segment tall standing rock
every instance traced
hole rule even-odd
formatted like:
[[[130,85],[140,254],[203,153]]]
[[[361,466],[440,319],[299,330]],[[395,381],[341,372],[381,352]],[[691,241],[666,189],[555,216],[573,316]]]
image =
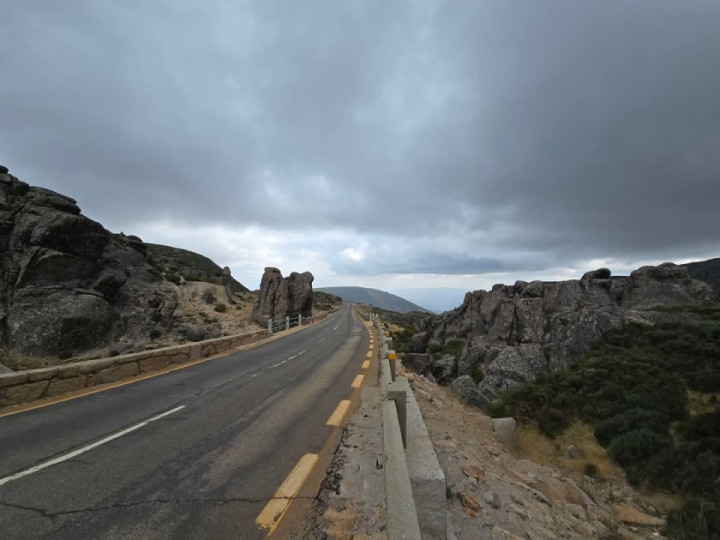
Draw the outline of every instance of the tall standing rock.
[[[295,272],[284,278],[279,269],[272,267],[266,267],[261,282],[259,299],[253,308],[252,319],[261,325],[265,325],[268,319],[278,320],[288,316],[293,317],[300,315],[307,317],[312,315],[313,294],[312,285],[314,278],[310,272],[299,273]]]

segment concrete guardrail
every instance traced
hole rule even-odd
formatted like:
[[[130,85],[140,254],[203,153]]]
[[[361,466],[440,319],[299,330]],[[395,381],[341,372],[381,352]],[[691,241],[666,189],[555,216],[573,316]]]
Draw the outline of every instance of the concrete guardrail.
[[[392,348],[392,341],[388,333],[375,314],[371,314],[372,321],[379,334],[383,349],[381,363],[381,385],[384,396],[383,403],[383,429],[386,464],[385,473],[389,539],[447,539],[447,526],[448,520],[445,476],[439,464],[428,432],[407,378],[397,376],[397,356]]]
[[[106,358],[68,363],[62,365],[10,373],[0,373],[0,408],[21,404],[49,397],[53,397],[99,385],[113,382],[164,369],[173,365],[179,365],[229,351],[238,347],[265,339],[273,334],[267,330],[255,330],[250,332],[192,343]],[[328,317],[333,311],[311,318],[311,322],[318,322]]]
[[[223,337],[192,343],[106,358],[82,361],[55,366],[17,372],[0,374],[0,407],[16,405],[48,397],[53,397],[90,387],[119,381],[143,374],[164,369],[170,366],[182,364],[229,351],[240,346],[262,340],[270,336],[266,329],[247,333]]]

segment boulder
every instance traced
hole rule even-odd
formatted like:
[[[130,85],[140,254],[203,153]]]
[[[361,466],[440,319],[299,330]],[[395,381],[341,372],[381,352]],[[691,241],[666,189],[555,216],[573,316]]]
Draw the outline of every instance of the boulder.
[[[0,358],[11,364],[15,356],[52,357],[75,355],[94,348],[109,346],[122,337],[133,340],[146,338],[151,330],[168,331],[177,303],[176,292],[147,261],[143,241],[137,237],[111,233],[100,224],[82,215],[75,199],[41,187],[31,186],[6,173],[0,173]]]
[[[455,355],[445,355],[441,358],[433,362],[430,368],[432,374],[440,385],[448,385],[457,375],[457,360]]]
[[[458,376],[470,374],[471,370],[479,366],[483,361],[484,356],[488,349],[488,344],[485,338],[481,336],[471,339],[463,349],[458,358]]]
[[[412,353],[423,353],[427,348],[429,337],[427,332],[419,332],[412,337],[409,347],[409,351]]]
[[[467,404],[477,406],[483,406],[487,404],[481,395],[475,382],[469,375],[464,375],[453,380],[449,387],[450,391],[459,397],[461,401]]]
[[[517,424],[515,419],[511,417],[506,418],[496,418],[492,420],[493,426],[493,435],[497,441],[509,447],[515,447],[517,443]]]
[[[402,359],[402,364],[407,368],[419,374],[424,375],[431,372],[431,364],[433,363],[433,359],[431,355],[427,354],[411,353],[406,353]]]
[[[597,279],[601,279],[605,280],[610,279],[611,275],[611,271],[607,268],[601,268],[596,270],[587,272],[582,276],[581,281],[593,280]]]

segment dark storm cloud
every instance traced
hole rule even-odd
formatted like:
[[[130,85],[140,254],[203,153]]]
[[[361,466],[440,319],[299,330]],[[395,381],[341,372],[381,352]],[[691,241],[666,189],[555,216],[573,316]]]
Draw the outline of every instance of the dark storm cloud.
[[[0,157],[21,179],[73,195],[89,215],[116,229],[132,230],[135,225],[158,220],[237,227],[256,224],[270,229],[341,231],[370,236],[367,258],[335,258],[346,246],[327,239],[328,258],[339,271],[376,268],[380,272],[467,274],[556,267],[591,258],[682,258],[720,251],[720,55],[720,3],[699,1],[513,2],[321,2],[161,2],[25,2],[5,7],[0,25],[6,45],[0,52],[3,80],[0,91]],[[393,264],[370,254],[397,249]]]

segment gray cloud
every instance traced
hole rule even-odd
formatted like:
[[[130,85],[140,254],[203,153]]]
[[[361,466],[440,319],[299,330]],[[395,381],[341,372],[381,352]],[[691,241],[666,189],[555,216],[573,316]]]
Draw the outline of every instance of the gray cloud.
[[[21,179],[75,196],[88,215],[126,233],[155,220],[186,225],[308,231],[308,242],[337,273],[403,273],[476,274],[556,268],[593,258],[670,259],[705,256],[720,251],[720,99],[720,4],[708,2],[441,2],[212,2],[195,7],[189,2],[98,3],[81,1],[17,3],[5,8],[0,28],[7,44],[0,53],[4,76],[0,91],[0,159]],[[332,230],[362,238],[371,244],[366,258],[354,261],[340,254],[349,246],[332,238]]]

